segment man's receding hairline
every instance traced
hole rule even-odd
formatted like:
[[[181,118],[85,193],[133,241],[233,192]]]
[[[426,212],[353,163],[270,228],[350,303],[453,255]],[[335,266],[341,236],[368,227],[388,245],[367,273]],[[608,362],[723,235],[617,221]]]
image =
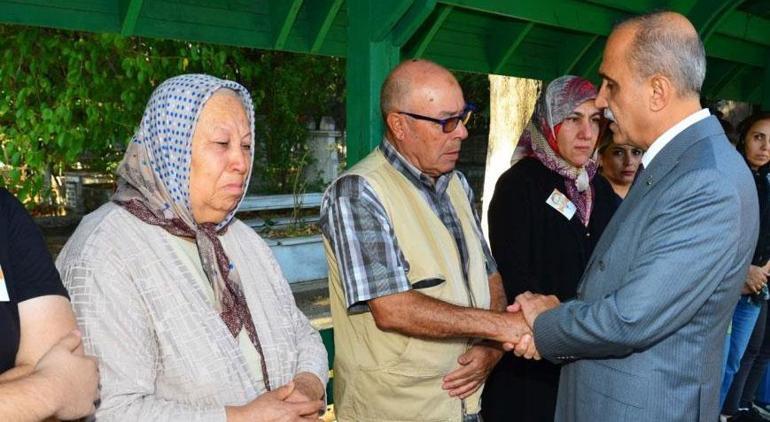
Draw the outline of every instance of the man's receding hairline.
[[[414,86],[423,86],[427,79],[436,78],[443,74],[447,81],[451,81],[459,86],[459,84],[454,76],[449,70],[438,64],[428,60],[420,59],[412,59],[403,62],[396,66],[387,76],[382,86],[380,103],[383,120],[385,120],[387,113],[393,112],[396,108],[403,107],[404,102],[410,100],[417,90]]]

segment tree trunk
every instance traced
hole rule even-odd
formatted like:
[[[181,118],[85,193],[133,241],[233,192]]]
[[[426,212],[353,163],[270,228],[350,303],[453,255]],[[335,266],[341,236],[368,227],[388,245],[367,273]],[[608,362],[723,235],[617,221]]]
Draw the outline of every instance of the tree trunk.
[[[487,213],[498,177],[510,167],[510,161],[519,138],[530,118],[541,87],[542,82],[535,80],[497,75],[489,75],[490,87],[490,121],[489,138],[485,171],[482,201],[482,225],[485,236],[488,240]]]

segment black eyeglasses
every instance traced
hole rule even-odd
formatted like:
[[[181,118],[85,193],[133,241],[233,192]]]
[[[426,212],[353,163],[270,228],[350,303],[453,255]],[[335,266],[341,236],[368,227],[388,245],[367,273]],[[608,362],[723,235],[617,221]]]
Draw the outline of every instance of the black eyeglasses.
[[[412,113],[399,111],[398,114],[406,115],[415,119],[429,121],[440,125],[444,133],[452,133],[461,121],[465,127],[470,119],[473,112],[477,110],[476,106],[474,104],[468,103],[460,114],[455,116],[449,117],[445,119],[438,119],[430,117]]]

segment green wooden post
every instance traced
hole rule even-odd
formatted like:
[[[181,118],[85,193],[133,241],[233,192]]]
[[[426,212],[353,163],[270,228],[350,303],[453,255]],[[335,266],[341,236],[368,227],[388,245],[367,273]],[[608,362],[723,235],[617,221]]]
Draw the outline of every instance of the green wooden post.
[[[347,4],[348,24],[347,59],[346,63],[347,85],[347,128],[347,167],[351,166],[363,158],[380,143],[383,133],[383,125],[379,105],[379,93],[381,85],[387,75],[399,62],[401,57],[400,50],[435,7],[435,0],[397,0],[386,2],[378,0],[350,0]]]
[[[388,72],[399,63],[400,55],[399,48],[391,43],[389,39],[376,42],[370,40],[370,10],[373,2],[369,0],[353,0],[348,2],[348,40],[346,66],[346,122],[347,166],[349,167],[359,161],[378,145],[381,139],[383,126],[379,108],[379,89]]]

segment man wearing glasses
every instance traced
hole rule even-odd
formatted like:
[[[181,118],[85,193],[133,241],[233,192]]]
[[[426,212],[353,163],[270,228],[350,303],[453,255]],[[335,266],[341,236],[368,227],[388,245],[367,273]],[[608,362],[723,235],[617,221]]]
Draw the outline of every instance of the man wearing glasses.
[[[332,184],[326,192],[321,209],[321,223],[329,266],[329,281],[336,350],[334,396],[338,421],[383,420],[416,421],[435,420],[478,421],[480,387],[502,354],[498,344],[525,334],[520,327],[527,327],[520,314],[504,314],[505,297],[497,268],[480,230],[479,221],[472,207],[472,192],[463,175],[454,170],[472,110],[454,76],[444,68],[425,60],[412,60],[395,67],[381,89],[381,108],[385,126],[384,138],[379,147]]]

